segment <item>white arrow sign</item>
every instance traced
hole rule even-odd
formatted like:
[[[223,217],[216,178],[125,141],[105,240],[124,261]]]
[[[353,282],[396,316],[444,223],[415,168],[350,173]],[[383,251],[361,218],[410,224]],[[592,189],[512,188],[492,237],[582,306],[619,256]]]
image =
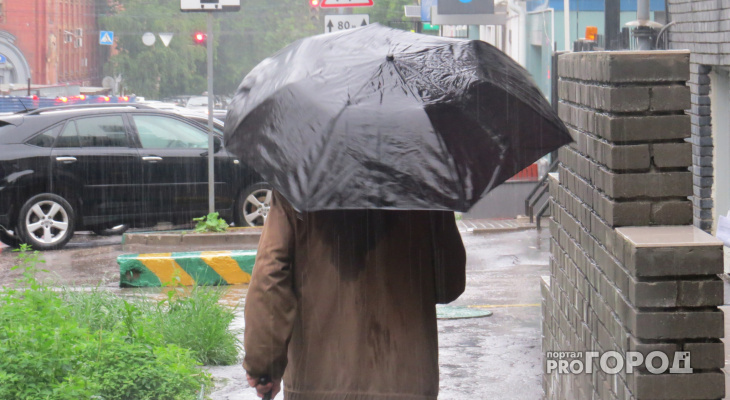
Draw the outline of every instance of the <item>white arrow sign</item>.
[[[158,33],[158,35],[162,41],[166,48],[169,44],[174,34],[172,33]]]
[[[335,32],[352,29],[367,25],[369,24],[369,14],[349,14],[351,15],[344,14],[340,15],[336,14],[325,15],[324,24],[325,22],[325,33]]]

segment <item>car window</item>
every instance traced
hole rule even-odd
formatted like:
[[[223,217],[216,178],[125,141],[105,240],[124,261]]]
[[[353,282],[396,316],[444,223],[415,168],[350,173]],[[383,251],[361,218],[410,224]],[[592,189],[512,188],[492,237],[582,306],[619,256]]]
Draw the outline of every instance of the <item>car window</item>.
[[[80,147],[76,125],[75,121],[70,121],[66,126],[61,134],[56,141],[55,146],[57,148],[63,148]]]
[[[182,121],[172,118],[162,116],[138,115],[134,115],[133,119],[137,129],[141,143],[143,148],[208,148],[208,139],[206,133]]]
[[[76,124],[78,132],[78,136],[81,147],[129,147],[129,144],[122,116],[105,116],[85,118],[76,120]]]
[[[57,125],[53,127],[44,131],[30,139],[25,143],[35,146],[49,148],[53,146],[56,136],[61,129],[62,125]]]

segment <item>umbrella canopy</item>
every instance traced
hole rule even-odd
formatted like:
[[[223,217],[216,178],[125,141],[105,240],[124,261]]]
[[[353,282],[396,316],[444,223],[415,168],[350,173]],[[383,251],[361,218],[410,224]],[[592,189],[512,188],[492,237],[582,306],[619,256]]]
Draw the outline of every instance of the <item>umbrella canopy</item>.
[[[259,64],[243,80],[229,108],[225,128],[226,147],[256,170],[300,211],[336,209],[422,209],[466,211],[489,191],[544,155],[572,141],[566,129],[525,70],[506,55],[486,42],[452,39],[411,33],[375,24],[347,31],[310,37],[293,43]]]

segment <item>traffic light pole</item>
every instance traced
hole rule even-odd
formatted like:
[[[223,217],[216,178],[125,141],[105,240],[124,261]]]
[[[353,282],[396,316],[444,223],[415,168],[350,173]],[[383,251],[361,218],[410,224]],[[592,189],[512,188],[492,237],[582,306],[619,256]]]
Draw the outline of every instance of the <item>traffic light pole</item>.
[[[213,34],[213,12],[207,12],[207,36],[206,40],[207,54],[207,69],[208,91],[208,179],[208,189],[209,195],[208,202],[209,213],[215,212],[215,199],[214,176],[214,135],[213,122],[214,116],[213,111],[214,105],[213,82],[213,45],[214,41]]]

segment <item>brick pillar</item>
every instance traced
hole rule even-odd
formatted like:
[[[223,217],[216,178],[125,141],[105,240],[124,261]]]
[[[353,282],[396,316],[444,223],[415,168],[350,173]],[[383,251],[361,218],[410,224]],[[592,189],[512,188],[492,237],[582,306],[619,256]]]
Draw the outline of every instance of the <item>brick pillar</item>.
[[[717,274],[722,273],[722,242],[693,226],[693,203],[687,198],[693,195],[692,145],[684,140],[692,134],[691,118],[683,111],[690,108],[690,88],[684,83],[690,78],[689,53],[678,51],[659,52],[593,52],[565,54],[559,58],[559,113],[576,141],[559,151],[559,173],[551,175],[551,275],[543,278],[543,351],[581,352],[585,362],[585,352],[640,352],[645,356],[656,350],[667,355],[670,367],[674,365],[675,352],[690,352],[690,374],[653,373],[643,365],[629,372],[624,368],[614,374],[601,369],[599,359],[592,361],[592,373],[573,374],[556,371],[544,374],[543,385],[547,399],[721,399],[724,395],[723,352],[723,313],[716,307],[723,303],[723,285]]]
[[[711,67],[691,62],[690,67],[690,79],[688,83],[691,91],[691,108],[689,112],[692,126],[691,130],[692,134],[689,140],[692,145],[693,164],[691,169],[693,173],[693,194],[692,199],[693,203],[694,225],[707,232],[711,231],[713,222],[712,211],[713,211],[712,188],[714,177],[712,160],[713,152],[712,130],[711,121],[710,80],[709,74],[711,71]]]

